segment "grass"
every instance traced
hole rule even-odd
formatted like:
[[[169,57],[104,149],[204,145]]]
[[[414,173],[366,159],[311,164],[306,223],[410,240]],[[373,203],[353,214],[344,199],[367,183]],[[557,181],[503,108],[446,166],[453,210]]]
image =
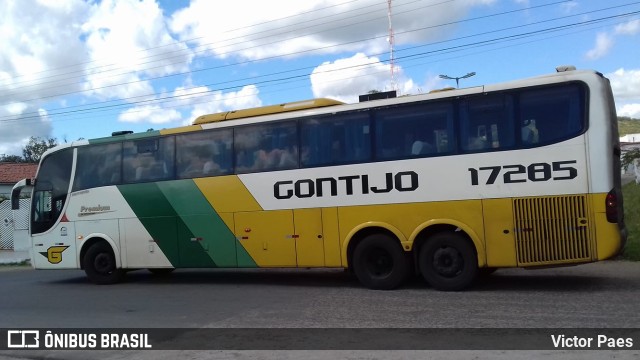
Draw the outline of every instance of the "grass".
[[[629,260],[636,261],[640,261],[640,185],[636,185],[634,181],[623,186],[622,191],[623,195],[625,223],[628,231],[628,237],[626,245],[623,252],[623,258]]]
[[[31,264],[29,260],[23,260],[25,261],[10,263],[4,263],[0,264],[0,270],[4,269],[5,270],[14,268],[29,267],[31,266]]]
[[[627,134],[635,134],[640,133],[640,120],[623,117],[618,117],[619,136],[623,136]]]

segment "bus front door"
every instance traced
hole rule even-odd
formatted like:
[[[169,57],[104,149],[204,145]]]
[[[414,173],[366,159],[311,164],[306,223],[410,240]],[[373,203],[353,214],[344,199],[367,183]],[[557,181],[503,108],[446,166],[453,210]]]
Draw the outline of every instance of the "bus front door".
[[[61,215],[63,206],[62,200],[54,199],[50,189],[34,191],[32,208],[32,243],[34,267],[38,269],[69,269],[78,268],[78,263],[76,253],[75,230],[74,223],[67,220],[66,217]],[[43,232],[33,233],[36,231],[41,231]]]

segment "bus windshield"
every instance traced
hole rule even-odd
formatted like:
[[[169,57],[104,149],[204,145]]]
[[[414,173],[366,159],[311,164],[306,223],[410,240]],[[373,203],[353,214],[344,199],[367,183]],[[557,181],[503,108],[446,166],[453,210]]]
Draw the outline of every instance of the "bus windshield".
[[[73,158],[73,149],[69,148],[52,154],[44,159],[41,164],[37,177],[32,200],[32,224],[31,228],[32,234],[41,233],[47,231],[55,224],[63,209],[68,192]]]

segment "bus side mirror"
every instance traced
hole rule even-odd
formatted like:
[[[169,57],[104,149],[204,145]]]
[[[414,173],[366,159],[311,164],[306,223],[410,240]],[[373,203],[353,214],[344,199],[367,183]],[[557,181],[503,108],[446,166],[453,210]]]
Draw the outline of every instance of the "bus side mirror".
[[[19,201],[20,203],[19,195],[20,191],[18,189],[17,193],[18,191],[17,197],[15,193],[16,192],[12,192],[11,201],[11,209],[14,210],[19,210]]]
[[[16,183],[12,189],[11,198],[11,209],[14,210],[18,210],[20,207],[20,194],[22,189],[26,186],[30,186],[32,182],[31,183],[31,179],[24,179]]]

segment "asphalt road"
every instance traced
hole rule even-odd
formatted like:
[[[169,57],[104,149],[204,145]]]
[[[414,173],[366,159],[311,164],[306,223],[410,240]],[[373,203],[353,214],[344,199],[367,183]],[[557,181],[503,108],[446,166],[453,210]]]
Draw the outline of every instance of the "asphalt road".
[[[98,286],[88,283],[82,271],[37,271],[26,268],[0,267],[0,328],[132,328],[343,328],[347,327],[382,328],[640,328],[640,263],[611,261],[571,267],[538,270],[502,269],[465,292],[441,292],[428,288],[419,278],[396,291],[375,291],[362,288],[353,277],[339,270],[179,270],[167,278],[158,278],[145,271],[130,272],[125,283],[109,286]],[[110,358],[170,359],[177,356],[195,359],[213,358],[352,358],[425,358],[425,352],[271,352],[239,351],[187,352],[140,352],[107,351],[92,353],[91,358]],[[570,359],[593,358],[640,359],[638,351],[578,352],[436,351],[427,353],[429,358],[524,359],[546,354]],[[0,358],[14,359],[33,358],[87,358],[82,352],[38,352],[34,355],[21,350],[0,353]]]

